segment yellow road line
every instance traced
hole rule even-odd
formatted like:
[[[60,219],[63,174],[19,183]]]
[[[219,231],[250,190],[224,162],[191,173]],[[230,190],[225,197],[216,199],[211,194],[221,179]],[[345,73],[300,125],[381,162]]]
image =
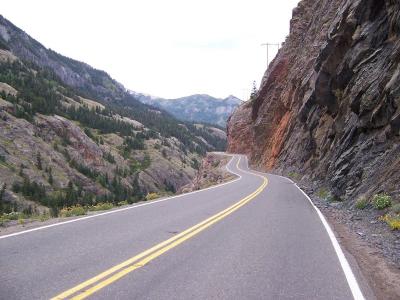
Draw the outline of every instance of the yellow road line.
[[[238,209],[256,197],[265,187],[268,183],[268,179],[263,176],[255,175],[263,178],[263,184],[255,191],[228,208],[198,224],[163,242],[129,259],[118,265],[113,267],[90,279],[56,296],[51,299],[64,299],[82,290],[87,287],[96,283],[97,284],[77,295],[72,299],[83,299],[89,296],[95,292],[114,282],[133,271],[145,265],[152,260],[194,236]],[[102,281],[101,280],[114,273],[115,274]],[[142,260],[134,264],[133,263],[141,259]],[[238,168],[240,158],[237,163]]]
[[[88,280],[60,294],[51,299],[52,300],[60,299],[64,299],[70,296],[86,287],[95,283],[117,271],[129,265],[151,253],[168,244],[183,236],[208,222],[212,219],[216,217],[220,214],[222,214],[232,208],[234,206],[239,204],[235,202],[235,204],[216,215],[213,216],[193,226],[177,235],[176,235],[165,241],[160,243],[129,259],[111,268]],[[236,167],[239,168],[239,163],[241,158],[239,158]]]

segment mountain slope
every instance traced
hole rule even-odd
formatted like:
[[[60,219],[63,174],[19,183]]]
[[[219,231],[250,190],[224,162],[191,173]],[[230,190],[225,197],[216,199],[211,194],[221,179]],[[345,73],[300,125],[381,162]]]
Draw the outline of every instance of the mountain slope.
[[[141,103],[133,98],[120,84],[110,78],[105,72],[96,70],[87,65],[62,56],[46,48],[0,16],[0,209],[0,224],[2,212],[21,211],[28,215],[47,212],[50,207],[54,215],[65,206],[77,205],[90,206],[105,202],[113,204],[132,202],[144,199],[148,195],[155,197],[159,194],[172,193],[191,183],[197,172],[201,158],[208,150],[224,150],[225,140],[215,128],[179,121],[167,113]]]
[[[286,174],[291,173],[316,182],[331,193],[334,200],[349,200],[348,205],[353,206],[358,197],[363,196],[367,199],[378,193],[388,192],[394,201],[399,200],[400,164],[400,38],[400,5],[398,1],[359,0],[355,1],[346,0],[322,1],[303,0],[293,12],[289,36],[265,74],[259,91],[253,100],[246,102],[237,109],[228,122],[228,151],[250,154],[252,165]]]
[[[211,96],[203,94],[199,94],[175,99],[166,99],[134,92],[130,93],[135,96],[135,98],[144,103],[164,109],[179,119],[183,120],[203,123],[214,124],[225,127],[226,121],[236,107],[240,105],[242,101],[234,96],[230,96],[224,99],[215,98]]]
[[[182,139],[188,139],[188,133],[193,139],[196,136],[202,136],[206,139],[210,139],[210,144],[217,143],[212,147],[222,150],[225,146],[224,140],[215,140],[214,136],[209,137],[209,131],[194,132],[194,136],[193,134],[178,124],[182,123],[164,111],[158,111],[151,107],[142,103],[136,99],[119,83],[110,77],[106,72],[95,69],[85,63],[77,61],[59,54],[52,50],[45,47],[9,21],[0,15],[0,45],[4,45],[4,50],[11,50],[12,54],[22,60],[52,71],[61,82],[68,86],[80,95],[86,98],[93,99],[107,105],[126,117],[130,117],[140,122],[149,128],[168,136],[182,137]],[[186,123],[185,127],[192,127],[191,123]],[[197,140],[198,144],[202,144],[201,140]],[[207,146],[203,143],[203,147]]]

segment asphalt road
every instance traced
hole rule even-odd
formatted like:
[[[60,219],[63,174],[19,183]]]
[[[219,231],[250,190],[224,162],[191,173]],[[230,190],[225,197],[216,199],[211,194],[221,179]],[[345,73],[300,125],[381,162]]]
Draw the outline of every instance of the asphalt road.
[[[318,211],[294,183],[282,177],[246,171],[248,166],[245,157],[235,156],[228,165],[229,169],[241,176],[233,182],[198,192],[133,206],[127,209],[15,235],[0,237],[0,299],[48,299],[52,298],[103,299],[363,299],[359,286],[348,263],[330,230]]]

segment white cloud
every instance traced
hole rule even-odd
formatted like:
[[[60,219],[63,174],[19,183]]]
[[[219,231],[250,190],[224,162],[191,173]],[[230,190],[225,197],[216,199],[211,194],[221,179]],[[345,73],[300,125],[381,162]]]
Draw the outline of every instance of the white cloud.
[[[206,93],[214,96],[223,97],[232,94],[242,98],[249,94],[253,80],[259,82],[266,68],[266,48],[259,45],[265,42],[282,43],[289,31],[289,22],[293,8],[297,5],[298,0],[263,1],[259,0],[237,1],[213,0],[195,1],[191,0],[103,1],[81,1],[76,0],[64,1],[39,0],[35,1],[9,0],[2,3],[2,15],[46,46],[62,54],[88,63],[96,68],[105,70],[114,78],[124,84],[127,88],[164,97],[172,98],[197,93]],[[270,50],[272,56],[277,51]]]

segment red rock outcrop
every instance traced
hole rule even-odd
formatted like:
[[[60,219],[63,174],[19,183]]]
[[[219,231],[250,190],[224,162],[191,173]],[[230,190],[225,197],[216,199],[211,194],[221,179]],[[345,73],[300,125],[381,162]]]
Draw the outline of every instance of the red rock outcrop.
[[[395,0],[303,0],[293,11],[289,35],[276,57],[270,64],[264,76],[257,96],[237,108],[228,123],[228,151],[249,154],[252,164],[258,167],[283,173],[294,172],[300,173],[304,178],[322,182],[329,187],[335,197],[345,199],[361,194],[370,194],[385,191],[398,199],[400,190],[400,42],[400,2]]]

